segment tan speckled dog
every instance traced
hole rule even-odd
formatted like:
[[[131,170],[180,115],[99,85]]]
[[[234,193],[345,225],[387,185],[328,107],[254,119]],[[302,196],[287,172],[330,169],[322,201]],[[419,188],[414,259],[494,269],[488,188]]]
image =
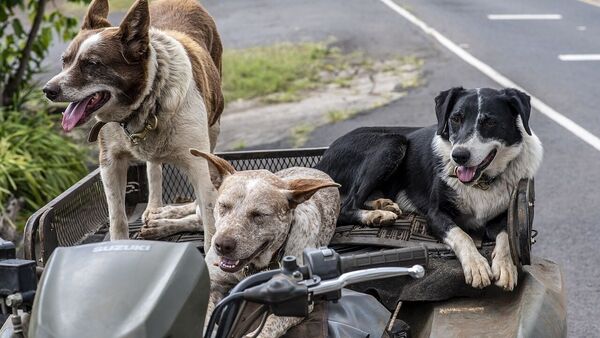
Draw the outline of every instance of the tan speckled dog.
[[[210,270],[211,286],[211,301],[209,307],[209,315],[217,302],[236,284],[245,277],[246,272],[267,269],[271,263],[286,255],[293,255],[301,259],[303,250],[309,247],[313,248],[327,245],[334,233],[340,204],[339,187],[328,175],[316,169],[295,167],[272,173],[266,170],[253,170],[237,172],[228,162],[212,154],[191,149],[191,154],[207,159],[217,170],[221,177],[221,183],[217,185],[218,195],[214,212],[216,232],[213,238],[213,244],[205,257]],[[270,316],[258,337],[279,337],[292,327],[300,322],[302,318]]]

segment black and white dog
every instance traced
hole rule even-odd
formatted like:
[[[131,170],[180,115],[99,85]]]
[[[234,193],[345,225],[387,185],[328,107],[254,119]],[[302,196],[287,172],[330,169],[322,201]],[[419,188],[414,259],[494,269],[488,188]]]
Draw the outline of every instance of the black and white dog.
[[[478,288],[486,287],[492,282],[506,290],[512,290],[517,284],[517,269],[511,257],[506,229],[508,208],[511,194],[521,178],[532,178],[541,162],[543,151],[541,143],[529,127],[530,99],[528,95],[515,89],[465,89],[458,87],[440,93],[434,100],[438,125],[422,128],[379,127],[357,129],[336,140],[324,155],[317,168],[329,174],[335,182],[341,183],[343,200],[339,223],[350,224],[383,225],[393,223],[401,210],[419,212],[427,217],[430,232],[452,248],[462,265],[466,283]],[[464,230],[478,230],[497,242],[492,257],[492,265],[479,253],[472,239]]]

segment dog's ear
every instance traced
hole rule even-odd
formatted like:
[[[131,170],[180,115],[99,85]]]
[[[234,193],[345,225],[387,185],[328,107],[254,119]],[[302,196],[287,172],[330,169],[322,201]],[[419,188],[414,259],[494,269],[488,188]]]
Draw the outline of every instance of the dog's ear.
[[[448,121],[449,115],[453,108],[455,103],[458,96],[465,89],[462,87],[455,87],[448,90],[440,92],[435,98],[435,108],[437,119],[437,135],[439,135],[446,139],[449,137],[448,132]]]
[[[529,126],[529,120],[531,111],[530,96],[523,92],[519,90],[512,88],[507,88],[502,91],[507,98],[509,103],[515,112],[520,116],[525,130],[528,133],[526,134],[533,135]]]
[[[290,203],[290,207],[293,208],[311,198],[318,190],[329,187],[335,187],[339,189],[340,185],[336,183],[329,180],[319,179],[293,179],[288,181],[288,189],[286,190],[286,194]]]
[[[143,60],[147,55],[149,48],[149,8],[147,0],[137,0],[129,10],[119,27],[118,35],[121,41],[123,48],[123,55],[128,62],[134,63]]]
[[[109,7],[108,0],[93,0],[89,6],[81,27],[81,29],[85,29],[89,30],[94,29],[109,27],[111,26],[110,22],[107,19],[109,11]]]
[[[219,177],[211,177],[211,178],[216,189],[220,189],[219,188],[225,177],[234,174],[236,171],[234,167],[230,163],[223,159],[215,155],[209,153],[203,152],[193,148],[188,149],[192,155],[197,157],[201,157],[207,160],[210,168],[211,163],[216,170]]]

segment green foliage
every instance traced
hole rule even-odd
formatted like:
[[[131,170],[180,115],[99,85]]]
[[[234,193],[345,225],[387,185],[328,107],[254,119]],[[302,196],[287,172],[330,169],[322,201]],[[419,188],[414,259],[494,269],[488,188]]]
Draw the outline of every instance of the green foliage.
[[[327,122],[331,123],[335,123],[343,121],[353,117],[359,111],[345,109],[347,110],[337,110],[329,111],[326,116],[327,120]]]
[[[267,102],[283,102],[293,100],[297,97],[296,93],[302,90],[314,88],[319,80],[319,72],[325,69],[328,59],[338,51],[327,47],[323,44],[312,43],[294,44],[285,43],[271,46],[234,50],[226,50],[223,59],[223,91],[227,102],[239,99],[246,99],[267,96]],[[269,94],[278,94],[269,96]]]
[[[26,202],[26,210],[32,211],[39,208],[72,185],[87,173],[86,162],[87,158],[86,153],[69,139],[59,133],[55,127],[57,123],[56,118],[42,111],[36,112],[28,112],[0,109],[0,208],[5,205],[11,195],[24,198]]]
[[[87,157],[84,151],[69,139],[61,135],[55,127],[58,123],[56,118],[47,114],[46,107],[34,104],[41,102],[40,91],[34,80],[34,75],[43,72],[42,62],[48,51],[55,35],[64,40],[70,40],[77,32],[77,20],[62,13],[57,9],[48,8],[55,3],[49,0],[0,0],[0,214],[11,196],[25,199],[25,214],[34,211],[65,190],[86,174]],[[18,219],[21,223],[27,215],[20,215]],[[86,2],[86,0],[66,0],[72,2]]]
[[[0,87],[1,99],[0,106],[5,106],[16,110],[25,103],[27,94],[32,85],[33,76],[42,71],[42,62],[51,44],[54,34],[65,40],[70,40],[77,32],[77,19],[62,14],[58,9],[46,10],[49,4],[54,3],[47,0],[1,0],[0,5]],[[72,2],[82,2],[85,0],[68,0]]]
[[[314,130],[315,126],[307,123],[303,123],[296,126],[291,130],[291,142],[294,148],[298,148],[303,146],[307,142],[310,135]]]

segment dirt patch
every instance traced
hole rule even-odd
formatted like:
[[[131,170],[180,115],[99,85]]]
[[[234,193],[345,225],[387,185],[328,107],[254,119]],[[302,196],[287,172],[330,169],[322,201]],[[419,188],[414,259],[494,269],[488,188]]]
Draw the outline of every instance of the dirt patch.
[[[294,146],[301,147],[312,130],[317,127],[329,123],[333,123],[352,118],[363,111],[387,104],[406,95],[407,91],[423,84],[421,69],[424,61],[413,57],[402,57],[383,61],[374,61],[366,60],[350,65],[342,70],[333,72],[324,71],[319,75],[323,84],[315,89],[303,91],[296,102],[269,104],[263,99],[239,100],[228,105],[221,119],[221,132],[218,146],[220,150],[242,149],[241,145],[245,147],[253,147],[261,144],[277,142],[288,138]]]

